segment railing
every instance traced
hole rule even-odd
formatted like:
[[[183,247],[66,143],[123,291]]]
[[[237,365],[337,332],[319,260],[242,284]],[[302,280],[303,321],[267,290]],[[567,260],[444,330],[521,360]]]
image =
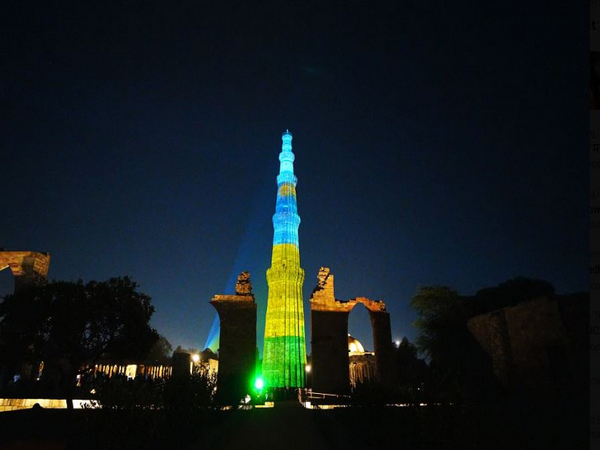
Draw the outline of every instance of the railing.
[[[316,392],[312,391],[312,389],[298,389],[298,400],[301,404],[307,402],[305,401],[314,400],[340,399],[348,400],[352,398],[350,395],[339,394]]]

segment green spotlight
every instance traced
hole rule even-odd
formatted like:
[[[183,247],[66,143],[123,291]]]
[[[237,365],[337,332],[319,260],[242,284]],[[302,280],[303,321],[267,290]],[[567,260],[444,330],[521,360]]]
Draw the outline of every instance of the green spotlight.
[[[254,383],[254,386],[256,390],[260,391],[262,390],[264,386],[264,382],[262,378],[261,377],[257,377]]]

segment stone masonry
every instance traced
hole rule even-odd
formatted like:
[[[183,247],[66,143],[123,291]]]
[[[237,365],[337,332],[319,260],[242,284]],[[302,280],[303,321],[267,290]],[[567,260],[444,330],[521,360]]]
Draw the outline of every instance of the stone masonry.
[[[46,281],[48,273],[50,261],[50,257],[49,253],[45,253],[26,251],[12,251],[0,250],[0,271],[9,268],[12,272],[15,279],[15,292],[30,284],[42,283]]]
[[[237,404],[250,390],[254,377],[257,355],[256,336],[257,307],[252,290],[249,272],[243,272],[238,276],[235,295],[215,295],[210,302],[217,311],[220,319],[220,333],[219,368],[217,382],[217,401],[222,404]]]
[[[578,299],[553,299],[542,297],[474,317],[468,320],[467,325],[471,333],[491,357],[495,376],[508,388],[523,388],[530,392],[546,393],[562,389],[566,380],[571,380],[569,384],[585,383],[588,371],[584,366],[589,363],[587,350],[586,321],[588,317],[589,299],[585,297]]]
[[[359,303],[365,305],[369,313],[373,335],[376,371],[376,380],[386,384],[391,373],[392,349],[392,344],[390,318],[384,302],[359,297],[346,301],[336,300],[334,294],[334,280],[329,268],[321,267],[318,276],[318,283],[313,291],[310,302],[311,308],[312,383],[313,391],[319,392],[345,394],[350,390],[349,371],[348,336],[348,317],[351,310]]]

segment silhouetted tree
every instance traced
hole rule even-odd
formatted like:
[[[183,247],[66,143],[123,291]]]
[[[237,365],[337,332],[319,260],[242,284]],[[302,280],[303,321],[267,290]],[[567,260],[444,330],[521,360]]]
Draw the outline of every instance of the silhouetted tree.
[[[456,291],[446,286],[428,286],[419,288],[410,305],[417,311],[418,318],[415,324],[421,332],[417,340],[418,347],[429,359],[432,378],[430,387],[436,394],[439,399],[451,401],[470,401],[484,393],[489,393],[494,381],[490,359],[468,330],[467,321],[473,314],[472,302],[469,298],[460,296]]]
[[[399,384],[404,385],[418,386],[425,381],[427,369],[425,361],[418,358],[418,350],[416,346],[405,336],[401,341],[399,345],[395,350],[394,354],[396,370],[396,379]]]
[[[491,359],[476,341],[467,328],[467,321],[472,317],[536,298],[554,296],[554,288],[549,282],[523,277],[516,277],[496,286],[482,289],[472,296],[462,296],[456,291],[446,286],[432,286],[420,287],[412,300],[411,305],[419,317],[415,323],[421,333],[417,340],[418,348],[429,358],[433,384],[437,386],[438,394],[448,393],[453,398],[466,400],[494,392],[496,386],[491,367]]]
[[[194,348],[184,348],[180,345],[178,345],[174,351],[174,353],[182,353],[197,354],[201,353],[198,349]]]
[[[389,393],[394,401],[414,403],[419,403],[424,400],[425,387],[428,382],[428,372],[429,368],[424,360],[418,357],[418,348],[405,336],[400,342],[398,346],[394,348],[393,354],[394,366],[394,377],[393,391]]]
[[[171,358],[173,351],[171,343],[162,335],[159,335],[158,339],[152,347],[147,357],[148,361],[165,361]]]
[[[75,282],[54,281],[42,286],[33,286],[12,295],[8,295],[0,305],[0,339],[2,364],[14,371],[19,371],[24,363],[29,363],[35,368],[39,361],[44,361],[43,378],[56,389],[56,382],[60,380],[62,389],[69,397],[76,371],[85,363],[92,363],[101,357],[125,360],[139,360],[144,358],[160,336],[148,323],[154,311],[150,297],[137,291],[138,285],[128,277],[120,277],[101,282],[91,281],[85,284],[81,281]]]

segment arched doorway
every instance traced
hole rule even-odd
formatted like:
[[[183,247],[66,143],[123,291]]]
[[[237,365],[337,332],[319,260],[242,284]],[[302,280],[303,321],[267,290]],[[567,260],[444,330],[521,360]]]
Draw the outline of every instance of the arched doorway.
[[[363,304],[368,311],[373,335],[373,344],[375,355],[375,378],[382,383],[387,383],[390,374],[392,347],[390,318],[383,301],[376,301],[363,297],[359,297],[346,301],[336,300],[334,294],[334,282],[333,277],[328,268],[321,268],[318,277],[318,284],[313,291],[310,302],[311,308],[312,385],[313,390],[317,392],[336,393],[343,394],[349,392],[350,388],[349,374],[348,335],[348,317],[353,308],[359,303]]]

